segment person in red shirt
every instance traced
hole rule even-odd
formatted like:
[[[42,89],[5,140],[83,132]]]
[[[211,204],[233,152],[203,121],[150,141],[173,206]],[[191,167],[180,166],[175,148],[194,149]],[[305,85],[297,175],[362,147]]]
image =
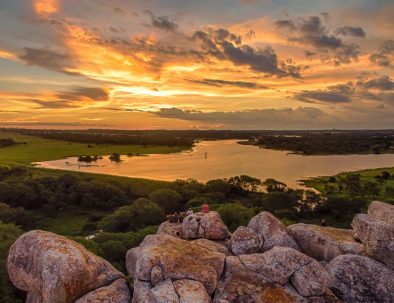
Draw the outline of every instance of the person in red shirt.
[[[208,213],[209,212],[209,208],[208,204],[204,204],[203,206],[202,204],[202,212],[204,213]]]

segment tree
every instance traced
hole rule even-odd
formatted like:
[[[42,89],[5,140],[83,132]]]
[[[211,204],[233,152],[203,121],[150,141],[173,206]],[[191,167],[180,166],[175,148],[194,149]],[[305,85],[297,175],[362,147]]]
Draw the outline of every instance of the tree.
[[[261,200],[261,204],[264,210],[275,213],[276,211],[286,209],[292,209],[298,205],[298,195],[292,195],[284,192],[274,191],[275,192],[270,192],[264,195]]]
[[[227,203],[229,204],[224,204],[217,208],[217,211],[221,216],[224,222],[232,232],[238,227],[241,226],[246,226],[250,220],[254,216],[254,212],[252,208],[248,208],[244,206],[240,203]]]
[[[159,224],[164,221],[164,216],[163,212],[157,204],[145,198],[140,198],[135,201],[132,205],[120,207],[113,213],[105,217],[99,222],[98,227],[103,230],[109,232],[122,232],[135,231],[142,227]]]
[[[235,189],[236,191],[241,192],[257,192],[259,188],[261,185],[261,180],[247,175],[242,175],[240,176],[232,177],[228,179],[228,183],[232,185]]]
[[[183,198],[181,195],[174,191],[169,189],[158,189],[149,195],[149,197],[152,201],[158,205],[167,213],[181,210],[182,208],[182,204]]]
[[[366,181],[363,188],[366,193],[371,196],[372,196],[372,199],[376,199],[374,198],[379,195],[380,191],[380,188],[378,184],[374,182],[372,182]]]
[[[114,153],[110,155],[109,158],[111,161],[116,162],[121,162],[121,157],[119,153]]]
[[[268,192],[283,192],[287,189],[287,185],[286,184],[271,178],[267,179],[261,184],[266,188],[267,193]]]
[[[6,224],[0,221],[0,301],[8,303],[20,303],[25,302],[25,298],[20,293],[12,284],[9,280],[7,271],[6,262],[7,257],[10,246],[15,242],[15,240],[24,232],[12,224]]]

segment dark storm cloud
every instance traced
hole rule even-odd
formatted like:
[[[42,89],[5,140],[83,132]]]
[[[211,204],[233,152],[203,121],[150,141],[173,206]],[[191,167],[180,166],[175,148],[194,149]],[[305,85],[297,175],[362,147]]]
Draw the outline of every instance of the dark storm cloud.
[[[225,86],[232,86],[241,88],[252,89],[267,89],[267,87],[258,84],[253,82],[235,81],[229,81],[217,79],[204,79],[202,80],[191,80],[191,82],[201,84],[212,86],[220,87]]]
[[[389,67],[394,68],[394,40],[387,40],[382,43],[377,52],[376,52],[370,56],[371,63],[372,62],[383,67]]]
[[[28,65],[33,65],[42,67],[50,70],[63,72],[69,74],[78,74],[76,73],[67,72],[67,68],[73,67],[73,61],[71,57],[67,54],[55,52],[50,50],[42,49],[36,49],[28,47],[24,47],[24,54],[18,57]]]
[[[303,67],[279,61],[276,53],[270,46],[263,49],[259,48],[257,49],[243,43],[241,37],[234,34],[225,29],[210,29],[206,32],[202,31],[196,31],[193,35],[191,39],[201,44],[202,56],[213,56],[221,60],[227,60],[238,66],[247,66],[253,71],[281,77],[289,76],[299,78]]]
[[[373,78],[368,80],[362,81],[358,81],[357,84],[358,86],[363,87],[367,89],[376,89],[384,91],[394,90],[394,81],[388,76],[380,76],[382,77]]]
[[[156,28],[161,29],[166,31],[175,32],[178,30],[178,25],[174,22],[169,19],[169,17],[165,16],[155,16],[151,11],[147,10],[145,13],[150,16],[151,20],[151,26],[155,27]]]
[[[207,112],[183,110],[178,108],[164,108],[157,112],[150,112],[160,117],[177,119],[189,121],[195,121],[220,124],[231,126],[241,126],[246,128],[255,127],[268,127],[282,125],[285,121],[288,125],[292,126],[304,123],[315,122],[326,115],[324,112],[319,109],[312,107],[301,107],[294,109],[290,108],[278,109],[267,109],[226,112]]]
[[[360,49],[359,45],[352,43],[349,44],[344,42],[338,35],[353,36],[366,36],[363,28],[346,26],[339,29],[334,34],[323,24],[322,19],[318,16],[310,16],[312,17],[294,20],[288,19],[276,21],[276,28],[288,31],[288,40],[294,42],[298,42],[315,48],[316,52],[318,52],[322,60],[327,61],[332,61],[337,64],[348,63],[358,60]],[[305,51],[306,56],[310,58],[311,51]]]
[[[358,37],[362,38],[366,37],[366,33],[363,28],[359,27],[346,26],[342,27],[341,27],[336,30],[336,34],[341,34],[339,35]]]
[[[348,103],[354,100],[369,100],[393,102],[394,92],[394,81],[388,76],[376,76],[368,76],[356,82],[349,82],[328,87],[322,90],[305,90],[295,95],[297,99],[305,102],[314,103],[322,102],[325,103]]]

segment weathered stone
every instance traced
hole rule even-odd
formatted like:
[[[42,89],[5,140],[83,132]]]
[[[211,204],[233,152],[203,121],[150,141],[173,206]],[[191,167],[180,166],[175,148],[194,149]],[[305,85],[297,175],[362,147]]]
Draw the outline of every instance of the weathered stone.
[[[148,282],[137,280],[134,282],[133,289],[133,294],[132,303],[157,303],[151,292],[152,285]]]
[[[156,303],[180,303],[180,300],[170,279],[167,279],[154,287],[150,290],[153,297]],[[144,302],[139,302],[142,303],[146,303]]]
[[[326,269],[315,260],[310,261],[312,262],[300,267],[297,271],[295,271],[291,278],[291,282],[293,286],[297,289],[298,293],[302,295],[307,297],[324,295],[329,285],[330,277]]]
[[[41,231],[32,231],[23,235],[14,243],[10,249],[8,259],[8,271],[10,279],[16,287],[24,291],[28,292],[28,297],[27,302],[54,303],[71,303],[86,294],[97,289],[108,285],[118,279],[123,277],[123,274],[116,270],[111,264],[87,251],[83,246],[71,240],[52,233]]]
[[[193,239],[204,238],[214,240],[224,240],[230,237],[230,234],[226,226],[223,222],[220,216],[217,212],[211,211],[208,213],[196,213],[185,217],[182,223],[181,230],[181,238],[186,239]]]
[[[175,223],[171,223],[168,221],[161,223],[158,229],[157,234],[162,235],[171,235],[176,237],[180,237],[181,228],[181,224]]]
[[[193,243],[172,236],[164,235],[150,235],[145,238],[138,250],[132,249],[127,253],[126,260],[126,265],[129,273],[136,279],[146,281],[150,281],[152,268],[159,265],[162,269],[163,279],[189,279],[201,282],[206,288],[208,293],[211,295],[216,287],[217,281],[223,271],[225,255],[218,252],[209,250]]]
[[[163,279],[163,275],[162,270],[160,266],[154,266],[151,271],[150,278],[151,284],[155,286],[156,284],[160,283]]]
[[[131,303],[132,298],[126,280],[122,279],[118,279],[108,286],[103,287],[93,291],[82,297],[74,303]]]
[[[260,243],[258,235],[252,230],[248,228],[240,226],[234,233],[231,238],[231,248],[232,252],[236,255],[256,253],[260,251]]]
[[[174,287],[179,297],[181,303],[209,303],[212,301],[210,297],[206,291],[203,284],[196,281],[188,280],[182,279],[184,280],[177,280],[173,282]]]
[[[355,231],[355,236],[361,240],[363,244],[368,255],[386,264],[392,268],[394,268],[394,226],[386,223],[382,221],[378,221],[370,219],[369,215],[361,214],[357,214],[353,220],[352,226]]]
[[[392,226],[394,226],[394,205],[389,204],[377,201],[373,201],[370,205],[368,209],[368,217],[374,220],[382,221]]]
[[[239,257],[242,263],[249,272],[255,272],[261,274],[266,282],[270,282],[283,284],[287,283],[293,274],[302,267],[308,265],[314,260],[306,255],[294,249],[286,247],[280,247],[278,246],[262,254],[241,255]],[[315,268],[319,270],[319,274],[324,274],[325,270],[322,266],[316,264]],[[321,285],[324,290],[323,285]]]
[[[354,236],[354,231],[350,230],[319,226],[300,223],[299,224],[295,224],[288,227],[289,233],[292,235],[303,252],[309,256],[318,260],[329,261],[338,256],[344,254],[364,254],[365,252],[362,244],[355,241]]]
[[[252,300],[247,302],[275,302],[274,298],[282,296],[291,302],[300,302],[302,298],[301,294],[308,296],[321,296],[325,295],[328,289],[329,277],[328,273],[318,262],[296,250],[291,248],[278,246],[262,254],[252,254],[227,257],[225,266],[226,270],[223,278],[219,281],[214,302],[220,302],[220,300],[241,300]],[[297,290],[289,286],[290,281],[293,283]],[[289,288],[294,291],[289,293]],[[272,297],[272,301],[266,299]],[[243,302],[245,301],[233,301],[236,302]],[[263,300],[261,301],[252,301],[254,300]]]
[[[348,303],[390,303],[394,302],[394,271],[379,262],[368,257],[356,255],[343,255],[337,257],[328,264],[328,270],[331,276],[330,287],[337,296]]]
[[[247,227],[257,233],[260,238],[260,243],[262,251],[269,250],[275,246],[279,246],[290,247],[295,249],[299,249],[298,245],[290,234],[289,234],[286,226],[271,214],[268,212],[261,212],[261,213],[252,218]]]
[[[229,249],[227,247],[224,242],[222,242],[214,241],[203,238],[192,241],[192,243],[193,243],[209,250],[217,252],[222,253],[227,256],[231,254]]]

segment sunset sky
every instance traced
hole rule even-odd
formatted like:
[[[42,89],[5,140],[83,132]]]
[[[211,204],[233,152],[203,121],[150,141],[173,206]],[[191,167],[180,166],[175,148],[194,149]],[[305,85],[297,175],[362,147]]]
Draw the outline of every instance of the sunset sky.
[[[389,0],[147,0],[0,0],[0,126],[12,127],[53,128],[190,129],[307,129],[330,128],[394,128],[394,2]]]

